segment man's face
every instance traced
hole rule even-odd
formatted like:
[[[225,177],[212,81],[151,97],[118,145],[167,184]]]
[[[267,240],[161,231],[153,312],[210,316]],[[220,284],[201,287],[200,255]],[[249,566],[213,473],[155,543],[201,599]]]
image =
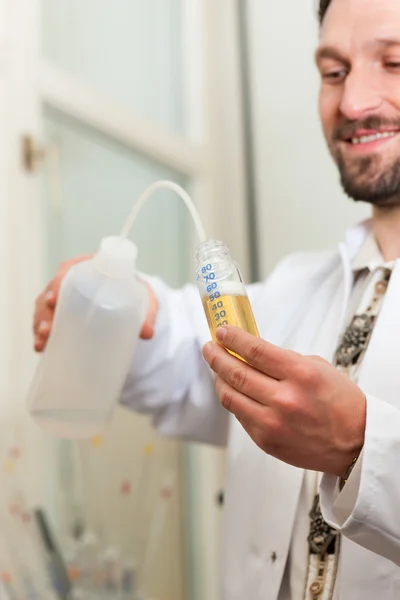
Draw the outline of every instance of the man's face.
[[[332,0],[321,29],[320,42],[316,55],[317,65],[321,75],[320,112],[324,132],[330,151],[339,169],[344,190],[352,198],[369,202],[377,206],[400,205],[400,0]]]

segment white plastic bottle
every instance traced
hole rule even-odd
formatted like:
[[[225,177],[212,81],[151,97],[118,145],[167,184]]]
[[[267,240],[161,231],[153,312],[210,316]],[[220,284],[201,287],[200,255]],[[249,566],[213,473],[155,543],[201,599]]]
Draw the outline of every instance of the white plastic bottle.
[[[69,438],[88,438],[101,433],[110,419],[115,405],[123,386],[146,313],[149,299],[147,288],[137,277],[135,267],[137,252],[136,246],[127,238],[114,236],[103,239],[99,250],[92,260],[85,261],[73,267],[64,279],[60,291],[52,332],[35,376],[28,399],[29,412],[40,427],[60,437]]]

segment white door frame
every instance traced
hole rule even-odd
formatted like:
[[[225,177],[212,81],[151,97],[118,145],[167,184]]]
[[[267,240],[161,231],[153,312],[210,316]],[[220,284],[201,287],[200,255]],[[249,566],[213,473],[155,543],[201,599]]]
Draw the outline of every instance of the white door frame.
[[[127,146],[191,177],[194,193],[209,237],[218,237],[227,243],[246,277],[249,272],[249,257],[245,189],[244,144],[239,66],[239,48],[236,0],[184,0],[183,5],[186,87],[185,91],[190,124],[188,138],[178,135],[141,117],[63,73],[60,69],[43,61],[40,56],[40,0],[0,0],[0,77],[0,166],[1,170],[0,237],[0,273],[3,289],[0,308],[2,339],[0,346],[0,388],[7,399],[7,410],[12,409],[19,419],[25,412],[24,399],[36,362],[31,349],[31,322],[34,298],[44,284],[44,225],[40,175],[24,171],[21,158],[21,138],[27,134],[41,142],[41,108],[44,103],[109,135]],[[216,459],[215,450],[203,448],[191,451],[191,461],[198,500],[195,538],[202,541],[197,550],[195,600],[218,600],[219,560],[218,540],[219,510],[214,499],[221,485],[222,458]],[[45,469],[40,473],[41,452],[45,451],[40,435],[26,418],[25,425],[31,444],[30,463],[32,470],[29,493],[31,501],[43,502]]]

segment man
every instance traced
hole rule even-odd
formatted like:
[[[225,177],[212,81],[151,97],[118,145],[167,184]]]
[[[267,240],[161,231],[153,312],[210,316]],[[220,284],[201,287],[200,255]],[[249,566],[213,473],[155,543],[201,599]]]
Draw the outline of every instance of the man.
[[[215,375],[216,403],[211,372],[199,354],[208,336],[196,290],[190,287],[173,292],[160,281],[148,279],[153,301],[141,336],[152,340],[141,342],[122,395],[124,405],[153,413],[155,425],[166,434],[220,444],[228,442],[223,590],[223,600],[378,600],[398,600],[400,592],[400,320],[400,202],[400,0],[320,0],[321,36],[315,59],[321,75],[320,114],[326,139],[348,196],[372,204],[372,220],[351,230],[338,252],[296,254],[281,263],[267,282],[248,287],[251,302],[263,340],[231,327],[219,328],[219,344],[207,343],[202,353]],[[38,298],[35,320],[36,350],[43,350],[49,335],[59,282],[74,261],[65,264],[46,292]],[[245,357],[247,364],[228,354],[222,345]]]

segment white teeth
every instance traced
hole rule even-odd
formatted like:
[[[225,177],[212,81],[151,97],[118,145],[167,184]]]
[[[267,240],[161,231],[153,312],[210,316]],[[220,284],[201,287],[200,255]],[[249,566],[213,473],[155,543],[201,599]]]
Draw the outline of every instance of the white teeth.
[[[390,132],[385,132],[359,137],[355,137],[351,139],[351,144],[356,145],[368,143],[382,139],[392,137],[394,137],[399,132],[395,132],[394,131]]]

